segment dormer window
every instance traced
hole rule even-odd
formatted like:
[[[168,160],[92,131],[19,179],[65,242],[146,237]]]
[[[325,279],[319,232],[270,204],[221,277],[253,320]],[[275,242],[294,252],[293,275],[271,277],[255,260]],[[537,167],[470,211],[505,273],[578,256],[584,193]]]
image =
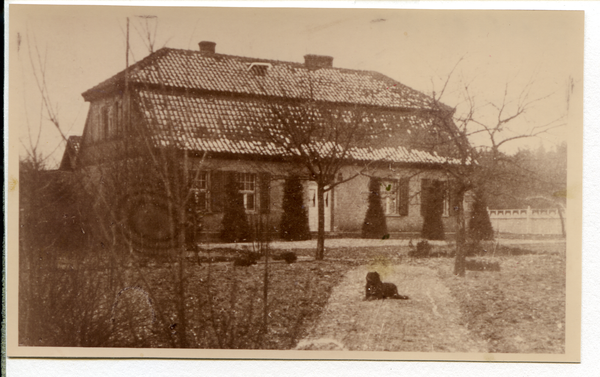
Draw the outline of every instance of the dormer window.
[[[254,62],[256,63],[251,63],[249,67],[248,66],[248,71],[252,73],[253,75],[258,76],[265,76],[269,68],[273,66],[269,63],[264,63]]]

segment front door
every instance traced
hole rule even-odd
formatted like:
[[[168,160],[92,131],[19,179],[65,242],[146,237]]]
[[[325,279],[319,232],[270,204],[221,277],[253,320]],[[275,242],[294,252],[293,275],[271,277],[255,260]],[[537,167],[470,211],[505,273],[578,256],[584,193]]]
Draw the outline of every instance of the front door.
[[[311,182],[309,186],[309,207],[309,227],[311,232],[318,232],[318,201],[317,188],[316,183]],[[328,191],[324,193],[325,224],[324,230],[328,233],[331,229],[331,192]]]

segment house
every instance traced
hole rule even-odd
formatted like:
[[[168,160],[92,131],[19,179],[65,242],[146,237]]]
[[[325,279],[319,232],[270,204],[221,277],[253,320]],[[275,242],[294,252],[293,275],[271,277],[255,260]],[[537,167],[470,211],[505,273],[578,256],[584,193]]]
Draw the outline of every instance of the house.
[[[67,142],[64,153],[59,166],[59,170],[66,171],[71,171],[75,169],[76,165],[76,161],[80,146],[81,142],[81,136],[68,136]]]
[[[438,126],[440,117],[451,118],[452,109],[444,105],[436,107],[431,98],[379,73],[333,67],[333,57],[306,54],[304,63],[286,62],[218,54],[214,42],[200,42],[198,51],[163,48],[82,94],[90,106],[79,149],[78,166],[91,168],[119,158],[142,165],[148,159],[129,151],[140,146],[156,150],[173,150],[185,166],[187,179],[192,182],[196,210],[203,212],[203,227],[206,233],[217,233],[221,226],[225,177],[227,173],[237,172],[246,211],[250,216],[269,215],[269,222],[276,228],[280,218],[284,179],[293,173],[310,179],[310,173],[294,159],[294,154],[266,137],[262,130],[270,124],[281,120],[272,114],[294,114],[312,103],[327,109],[331,118],[350,117],[360,112],[361,127],[375,130],[360,144],[348,149],[341,167],[331,179],[341,181],[357,176],[324,193],[325,231],[343,233],[360,232],[367,208],[369,176],[382,178],[382,198],[389,232],[419,232],[422,226],[426,187],[434,180],[447,182],[444,197],[444,222],[447,231],[455,228],[451,182],[443,164],[460,163],[448,142],[454,133]],[[317,184],[306,178],[305,191],[311,231],[317,231]],[[111,152],[116,144],[126,150],[125,155]],[[331,140],[322,142],[324,146],[332,144]]]

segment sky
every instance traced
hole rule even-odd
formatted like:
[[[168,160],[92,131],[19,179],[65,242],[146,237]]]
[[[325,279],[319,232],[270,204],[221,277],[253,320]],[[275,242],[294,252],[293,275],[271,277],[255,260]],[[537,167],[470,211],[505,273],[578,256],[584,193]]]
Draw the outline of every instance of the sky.
[[[20,156],[36,140],[40,129],[39,148],[48,158],[48,165],[53,168],[60,160],[64,146],[59,133],[44,115],[39,91],[33,74],[32,61],[38,73],[41,61],[44,67],[48,97],[57,111],[62,132],[67,135],[82,135],[88,107],[81,93],[124,69],[126,64],[126,19],[130,19],[130,65],[149,54],[143,36],[145,27],[155,33],[155,50],[164,47],[197,50],[200,40],[215,41],[217,53],[300,62],[307,53],[334,56],[334,67],[377,71],[424,93],[440,95],[446,81],[450,77],[442,98],[442,102],[457,108],[456,115],[464,114],[470,107],[464,96],[466,84],[473,99],[477,121],[493,126],[501,103],[506,98],[505,115],[514,111],[518,99],[536,100],[526,113],[509,123],[501,138],[522,134],[547,125],[558,126],[539,137],[507,143],[504,150],[510,154],[521,148],[538,148],[542,143],[547,150],[565,139],[569,128],[567,120],[567,89],[570,82],[581,88],[583,75],[582,12],[536,11],[432,11],[375,9],[313,9],[122,7],[106,6],[33,6],[11,5],[9,43],[10,101],[11,123],[19,125]],[[472,139],[474,145],[485,145],[488,138],[480,134]]]

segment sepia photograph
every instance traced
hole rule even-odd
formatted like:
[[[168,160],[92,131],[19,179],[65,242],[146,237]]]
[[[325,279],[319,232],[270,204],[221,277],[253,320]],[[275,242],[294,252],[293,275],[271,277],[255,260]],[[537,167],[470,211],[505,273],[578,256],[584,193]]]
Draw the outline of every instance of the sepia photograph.
[[[578,362],[580,357],[584,11],[479,11],[373,9],[65,6],[12,4],[8,36],[9,112],[7,204],[8,318],[7,355],[15,357],[140,357],[216,359],[414,360]]]

